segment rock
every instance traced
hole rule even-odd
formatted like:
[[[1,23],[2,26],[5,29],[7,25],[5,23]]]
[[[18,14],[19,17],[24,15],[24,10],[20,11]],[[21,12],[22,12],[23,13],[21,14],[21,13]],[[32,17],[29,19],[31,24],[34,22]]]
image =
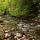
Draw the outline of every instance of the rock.
[[[7,33],[11,30],[5,30],[4,33]]]
[[[20,38],[21,36],[22,38],[22,34],[19,32],[17,32],[16,35],[16,37]]]
[[[18,29],[22,30],[20,31],[25,31],[29,30],[30,26],[30,25],[23,22],[20,22],[18,25]]]
[[[5,30],[4,33],[4,37],[5,39],[10,37],[11,36],[11,32],[9,30]]]

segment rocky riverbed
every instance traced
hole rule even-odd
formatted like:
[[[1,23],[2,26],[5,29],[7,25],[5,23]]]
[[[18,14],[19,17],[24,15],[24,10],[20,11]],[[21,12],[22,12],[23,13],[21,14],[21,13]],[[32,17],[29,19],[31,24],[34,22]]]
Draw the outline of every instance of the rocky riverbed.
[[[40,40],[40,19],[36,19],[28,20],[18,18],[7,16],[0,16],[0,40]]]

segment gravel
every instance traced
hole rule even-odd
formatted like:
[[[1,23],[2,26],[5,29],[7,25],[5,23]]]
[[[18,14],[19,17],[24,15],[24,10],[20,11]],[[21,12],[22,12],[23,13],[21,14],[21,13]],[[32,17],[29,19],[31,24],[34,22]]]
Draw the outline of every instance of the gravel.
[[[0,40],[40,40],[40,24],[37,23],[37,19],[35,24],[34,20],[33,23],[31,20],[30,22],[26,20],[27,21],[22,21],[22,19],[13,18],[8,16],[3,16],[5,17],[1,16],[0,17]],[[39,19],[39,21],[40,21],[40,20]]]

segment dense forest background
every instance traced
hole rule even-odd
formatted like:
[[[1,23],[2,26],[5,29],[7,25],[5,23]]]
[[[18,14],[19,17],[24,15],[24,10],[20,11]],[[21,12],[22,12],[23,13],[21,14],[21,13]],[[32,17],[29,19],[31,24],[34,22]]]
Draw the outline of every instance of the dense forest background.
[[[31,18],[36,18],[34,17],[39,18],[40,18],[40,0],[0,0],[0,15],[7,14],[11,16],[22,17],[23,16],[24,17],[25,16]]]

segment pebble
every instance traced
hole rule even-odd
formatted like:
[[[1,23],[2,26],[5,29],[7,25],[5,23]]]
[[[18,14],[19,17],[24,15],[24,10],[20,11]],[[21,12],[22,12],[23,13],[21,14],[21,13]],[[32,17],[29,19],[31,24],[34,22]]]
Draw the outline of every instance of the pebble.
[[[9,38],[11,35],[11,33],[5,33],[4,36],[5,38]]]
[[[40,25],[37,25],[37,27],[40,27]]]
[[[4,38],[7,38],[11,36],[11,32],[9,30],[5,30],[4,33]]]
[[[6,30],[3,32],[7,33],[11,30]]]
[[[23,31],[27,31],[30,27],[30,25],[23,22],[18,23],[20,24],[16,24],[18,25],[18,29],[22,30]]]
[[[4,23],[8,23],[10,21],[4,20]]]
[[[20,33],[16,33],[16,35],[18,38],[22,37],[22,34]]]

